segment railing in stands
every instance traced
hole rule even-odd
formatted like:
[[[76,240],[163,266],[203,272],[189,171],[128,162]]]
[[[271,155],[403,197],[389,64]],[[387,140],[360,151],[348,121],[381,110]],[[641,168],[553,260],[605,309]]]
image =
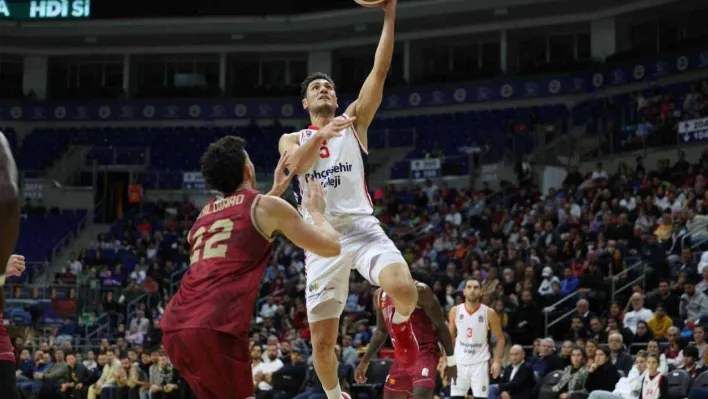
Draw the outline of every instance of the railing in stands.
[[[640,282],[642,283],[643,292],[645,292],[646,284],[646,273],[647,267],[646,263],[642,261],[638,261],[628,268],[613,275],[611,282],[611,298],[612,302],[616,299],[616,295],[632,288],[636,284]],[[627,277],[634,270],[639,270],[639,277],[636,278],[617,288],[617,284],[620,283],[619,279],[626,275]]]
[[[575,291],[553,304],[543,309],[545,324],[544,336],[549,336],[549,329],[553,326],[561,322],[571,315],[576,311],[574,307],[557,317],[553,320],[549,322],[549,314],[561,308],[561,305],[575,298],[580,299],[580,295],[579,291]]]

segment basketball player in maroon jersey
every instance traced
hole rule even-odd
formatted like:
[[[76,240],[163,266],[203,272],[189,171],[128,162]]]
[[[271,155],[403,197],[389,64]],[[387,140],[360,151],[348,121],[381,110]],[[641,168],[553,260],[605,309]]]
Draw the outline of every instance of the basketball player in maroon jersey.
[[[0,271],[0,316],[4,311],[4,294],[2,290],[6,277],[13,272],[11,265],[11,256],[17,241],[19,230],[20,207],[19,194],[17,183],[18,178],[16,165],[8,142],[4,135],[0,132]],[[0,318],[0,397],[13,399],[17,399],[14,350],[6,329]]]
[[[445,313],[437,298],[428,285],[417,281],[418,299],[417,306],[411,316],[411,323],[419,345],[419,354],[415,363],[407,368],[401,366],[399,361],[395,360],[390,370],[384,389],[384,399],[412,398],[417,399],[432,399],[436,381],[437,368],[441,355],[438,343],[442,344],[448,359],[454,359],[454,346],[453,341],[445,321]],[[383,290],[378,288],[374,297],[374,305],[377,315],[377,323],[376,330],[365,354],[355,372],[355,377],[358,383],[366,383],[366,371],[371,360],[379,351],[392,331],[393,327],[390,316],[395,310],[391,299]],[[457,374],[457,370],[453,360],[446,363],[454,365],[445,369],[445,373],[449,380],[454,380]]]
[[[305,205],[315,216],[316,224],[306,223],[292,206],[278,197],[290,182],[284,172],[288,165],[286,153],[278,164],[273,190],[266,197],[256,191],[255,170],[244,148],[244,140],[229,135],[211,144],[201,160],[201,171],[208,186],[219,191],[222,195],[210,201],[202,210],[189,234],[191,267],[183,278],[179,290],[168,305],[161,320],[161,328],[164,333],[163,341],[168,357],[200,399],[244,399],[254,396],[249,350],[248,332],[257,294],[265,268],[269,261],[272,241],[277,233],[282,233],[295,244],[321,256],[337,256],[340,252],[339,236],[322,215],[325,207],[322,187],[313,182],[307,191]]]

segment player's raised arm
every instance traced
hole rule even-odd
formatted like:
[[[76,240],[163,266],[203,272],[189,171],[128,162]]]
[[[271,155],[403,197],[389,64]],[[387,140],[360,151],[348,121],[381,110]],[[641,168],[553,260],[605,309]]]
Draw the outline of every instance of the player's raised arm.
[[[325,201],[321,185],[313,180],[310,180],[305,200],[305,205],[314,223],[311,224],[304,220],[292,206],[280,198],[271,196],[262,196],[256,206],[254,218],[254,223],[265,237],[272,237],[278,232],[282,233],[297,246],[323,257],[330,257],[339,255],[341,251],[339,235],[324,217]]]
[[[496,346],[491,371],[492,375],[494,379],[498,378],[501,372],[501,362],[505,347],[505,338],[502,330],[500,318],[492,308],[488,309],[487,317],[491,331],[496,340]]]
[[[388,0],[384,8],[385,16],[383,28],[382,32],[375,55],[373,68],[364,83],[361,89],[357,100],[348,107],[347,112],[348,116],[357,116],[357,121],[355,124],[359,139],[364,147],[368,149],[368,128],[376,113],[382,101],[385,81],[391,65],[394,48],[394,34],[395,16],[397,0]]]
[[[319,155],[320,148],[325,141],[337,136],[341,135],[339,132],[350,127],[356,122],[357,118],[344,119],[346,118],[336,118],[309,138],[305,144],[300,145],[299,132],[284,134],[279,141],[279,151],[281,155],[290,154],[289,161],[289,169],[291,174],[298,174],[303,172],[310,168]]]
[[[9,144],[4,135],[0,132],[0,286],[4,285],[7,267],[10,263],[9,261],[17,241],[19,230],[20,207],[19,192],[17,184],[17,168]],[[0,288],[0,313],[4,308],[4,296]]]
[[[358,383],[362,384],[366,382],[366,372],[372,358],[377,354],[388,338],[388,332],[382,311],[379,305],[379,299],[381,288],[380,288],[375,291],[373,302],[373,308],[375,309],[376,313],[377,322],[375,331],[365,353],[355,371],[355,379]]]

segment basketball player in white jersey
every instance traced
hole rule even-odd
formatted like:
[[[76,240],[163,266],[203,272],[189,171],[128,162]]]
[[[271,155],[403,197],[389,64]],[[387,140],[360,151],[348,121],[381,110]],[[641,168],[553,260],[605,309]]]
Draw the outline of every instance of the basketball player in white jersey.
[[[347,107],[345,113],[335,118],[338,105],[334,82],[324,73],[313,74],[303,82],[301,94],[303,107],[310,113],[311,126],[307,129],[282,136],[279,143],[280,153],[289,153],[291,173],[298,174],[294,180],[296,197],[302,197],[298,187],[306,187],[306,182],[314,178],[324,187],[326,203],[325,217],[340,234],[342,251],[339,257],[324,258],[306,251],[306,304],[311,335],[315,369],[329,399],[349,398],[341,392],[337,375],[337,360],[334,349],[337,341],[339,320],[347,298],[350,271],[354,268],[371,283],[381,287],[392,300],[395,308],[393,317],[396,359],[405,366],[413,365],[419,350],[409,319],[417,302],[417,291],[405,259],[384,232],[375,218],[366,179],[368,128],[382,100],[385,80],[391,64],[394,44],[394,29],[396,0],[389,0],[384,6],[385,19],[372,70],[361,88],[357,100]],[[310,216],[302,209],[303,217],[309,220]]]
[[[489,398],[489,393],[490,359],[489,334],[490,329],[496,340],[496,348],[493,361],[491,365],[491,373],[493,378],[498,378],[501,371],[501,358],[504,351],[505,341],[499,317],[494,310],[481,303],[482,292],[480,282],[475,279],[468,279],[465,283],[463,293],[465,302],[450,309],[448,324],[452,338],[456,337],[454,353],[458,372],[457,379],[452,382],[450,395],[454,399],[462,399],[466,397],[468,391],[472,389],[472,396],[476,398]]]

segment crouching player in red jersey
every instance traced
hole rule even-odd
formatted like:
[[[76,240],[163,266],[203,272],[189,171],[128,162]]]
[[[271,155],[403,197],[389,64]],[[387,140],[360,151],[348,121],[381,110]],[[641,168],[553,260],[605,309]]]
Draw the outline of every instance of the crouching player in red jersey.
[[[419,399],[432,399],[436,381],[436,373],[441,354],[438,342],[442,345],[448,358],[447,367],[444,372],[450,381],[456,379],[457,370],[455,365],[453,341],[445,321],[445,313],[437,298],[429,286],[417,280],[418,299],[417,306],[411,317],[411,322],[415,336],[419,345],[419,354],[416,362],[408,368],[401,367],[395,360],[390,370],[384,389],[384,399],[410,398]],[[390,297],[382,290],[378,289],[374,297],[374,304],[377,314],[377,326],[367,350],[355,372],[355,379],[360,383],[366,383],[366,371],[372,358],[381,348],[391,333],[391,316],[395,310]]]
[[[225,137],[210,145],[201,160],[201,170],[206,183],[223,195],[212,200],[203,208],[188,236],[191,267],[183,278],[179,290],[168,305],[161,320],[164,347],[170,360],[200,399],[244,399],[254,396],[249,350],[248,332],[259,286],[270,257],[271,243],[276,233],[282,233],[296,245],[324,257],[337,256],[340,252],[339,235],[323,217],[325,202],[321,186],[312,180],[307,191],[306,202],[307,211],[315,215],[315,224],[308,224],[291,205],[278,197],[286,188],[290,179],[284,172],[287,166],[287,153],[282,157],[276,170],[275,185],[270,194],[265,196],[256,191],[255,170],[244,148],[244,141],[238,137]]]
[[[2,290],[6,277],[12,275],[19,275],[24,268],[24,261],[22,257],[22,270],[14,268],[12,253],[16,244],[19,232],[20,204],[19,197],[17,168],[8,143],[4,135],[0,132],[0,315],[4,312],[4,295]],[[14,351],[7,331],[0,317],[0,397],[10,399],[19,398],[16,388],[15,359]]]

